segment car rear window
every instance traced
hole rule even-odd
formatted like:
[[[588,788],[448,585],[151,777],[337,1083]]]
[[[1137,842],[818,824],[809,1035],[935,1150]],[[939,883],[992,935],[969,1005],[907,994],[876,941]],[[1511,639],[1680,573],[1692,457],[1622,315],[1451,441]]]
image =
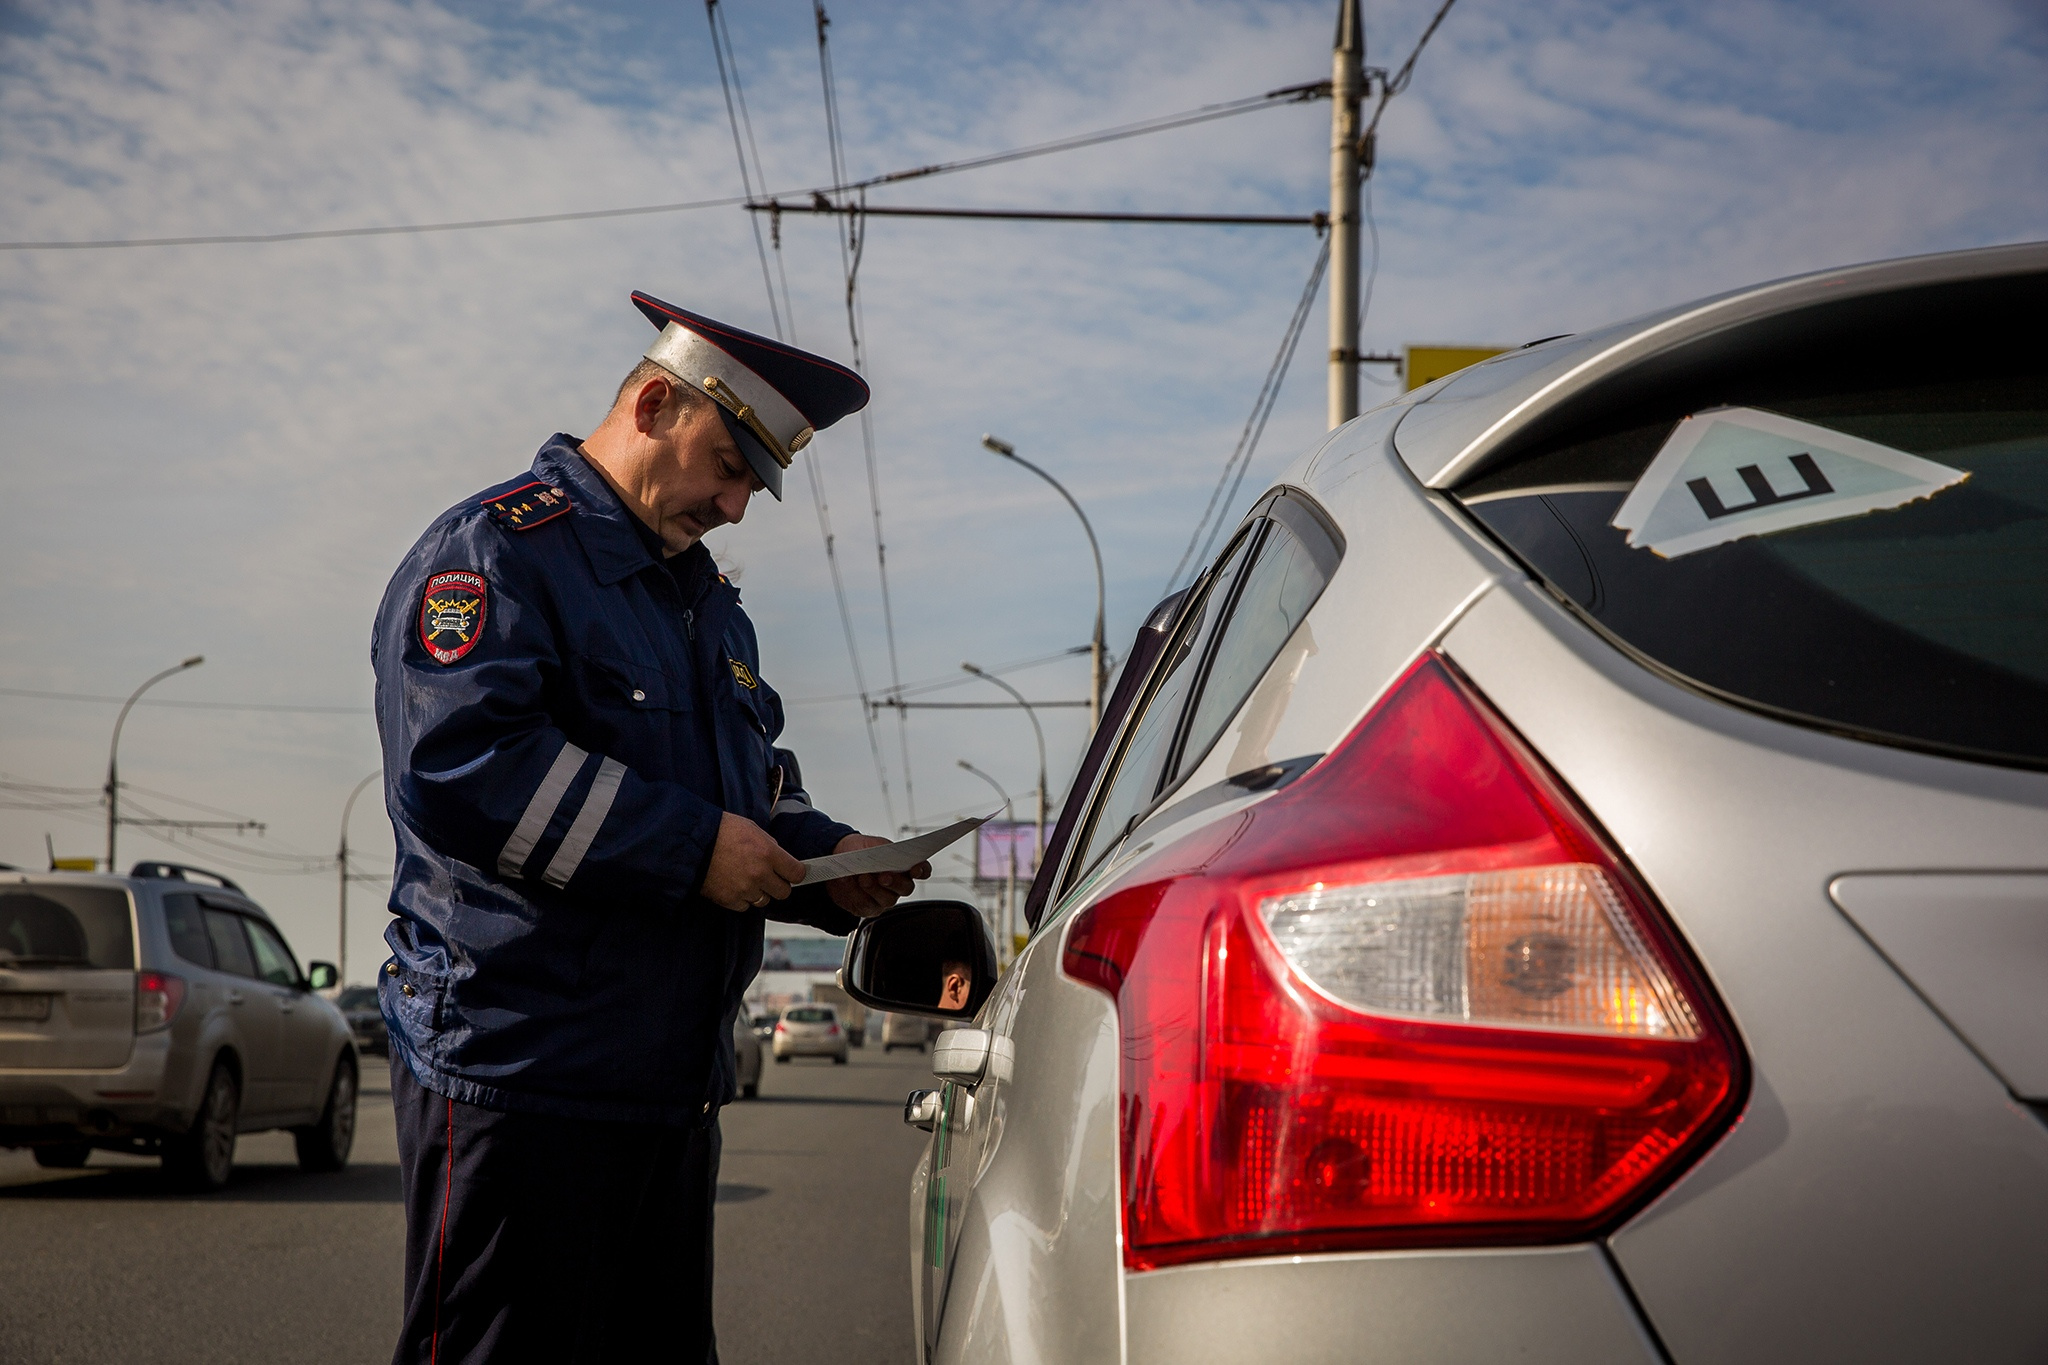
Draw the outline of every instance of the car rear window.
[[[791,1008],[784,1016],[787,1021],[802,1023],[821,1023],[832,1022],[836,1019],[832,1011],[821,1007]]]
[[[1864,313],[1867,336],[1808,334],[1804,356],[1778,349],[1665,376],[1662,394],[1455,490],[1467,508],[1579,612],[1644,661],[1728,699],[1851,736],[2020,766],[2048,766],[2048,369],[2039,335],[2000,325],[2000,308],[2041,303],[2039,280],[2013,285],[2006,303],[1970,295],[1920,314],[1942,330],[1887,329]],[[1858,490],[1887,505],[1858,511]],[[1713,439],[1735,441],[1703,465]]]
[[[104,887],[71,887],[48,884],[30,884],[0,889],[0,966],[20,967],[133,969],[135,962],[129,898],[124,892]]]

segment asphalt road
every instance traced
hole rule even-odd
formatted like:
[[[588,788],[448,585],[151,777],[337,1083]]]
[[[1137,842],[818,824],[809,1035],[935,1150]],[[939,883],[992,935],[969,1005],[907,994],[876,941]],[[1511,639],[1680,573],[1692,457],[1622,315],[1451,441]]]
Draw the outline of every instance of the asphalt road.
[[[82,1172],[44,1171],[24,1152],[0,1151],[0,1362],[147,1362],[151,1365],[338,1365],[388,1361],[398,1322],[403,1223],[388,1087],[380,1059],[366,1058],[360,1128],[350,1169],[327,1177],[299,1173],[288,1134],[244,1136],[228,1189],[199,1198],[164,1190],[154,1162],[99,1153]],[[812,1061],[765,1065],[760,1099],[726,1109],[718,1225],[718,1320],[724,1365],[829,1359],[836,1365],[894,1365],[911,1359],[907,1185],[925,1136],[900,1121],[905,1093],[927,1082],[929,1056],[856,1049],[848,1066]]]

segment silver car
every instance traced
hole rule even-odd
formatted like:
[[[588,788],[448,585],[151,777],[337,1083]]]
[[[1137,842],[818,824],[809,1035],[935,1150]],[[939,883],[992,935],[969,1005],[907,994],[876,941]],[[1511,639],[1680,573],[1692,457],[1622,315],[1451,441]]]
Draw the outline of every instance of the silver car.
[[[934,1133],[912,1190],[911,1261],[923,1361],[1107,1361],[2036,1362],[2048,1358],[2048,337],[2048,244],[1880,263],[1765,285],[1505,354],[1360,416],[1290,466],[1201,579],[1147,621],[1032,892],[1033,938],[1011,969],[953,1012],[936,1008],[934,932],[971,933],[972,907],[923,903],[861,926],[844,975],[868,1005],[954,1017],[933,1055],[940,1088],[914,1096],[906,1118]]]
[[[773,1030],[770,1047],[775,1063],[786,1063],[793,1057],[829,1057],[835,1064],[846,1065],[849,1060],[849,1039],[834,1006],[818,1003],[792,1004],[784,1009]]]
[[[316,961],[305,974],[267,914],[225,878],[165,863],[142,863],[128,876],[0,871],[0,1147],[30,1147],[44,1167],[82,1167],[94,1148],[161,1157],[166,1174],[189,1188],[215,1189],[228,1182],[238,1133],[286,1127],[294,1133],[299,1163],[305,1171],[340,1171],[351,1154],[359,1067],[350,1027],[336,1006],[314,992],[334,985],[335,967]]]

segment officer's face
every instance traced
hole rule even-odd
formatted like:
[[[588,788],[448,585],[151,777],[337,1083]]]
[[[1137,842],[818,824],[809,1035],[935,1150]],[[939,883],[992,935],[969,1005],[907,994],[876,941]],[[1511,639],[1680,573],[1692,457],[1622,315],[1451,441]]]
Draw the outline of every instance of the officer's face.
[[[742,520],[752,494],[764,486],[750,469],[712,403],[706,402],[678,415],[673,403],[663,403],[642,431],[656,449],[645,475],[645,489],[639,495],[655,518],[654,526],[670,553],[682,552],[715,527]]]

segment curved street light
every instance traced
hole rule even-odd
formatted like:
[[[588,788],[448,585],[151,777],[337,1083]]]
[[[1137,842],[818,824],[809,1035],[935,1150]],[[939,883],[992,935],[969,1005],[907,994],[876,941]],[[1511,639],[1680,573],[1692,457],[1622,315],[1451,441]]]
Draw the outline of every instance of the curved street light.
[[[368,774],[357,783],[344,805],[337,856],[339,888],[339,907],[337,965],[338,984],[345,987],[347,983],[346,957],[349,870],[348,863],[348,829],[353,806],[368,784],[382,776],[381,768]]]
[[[1008,843],[1008,865],[1003,905],[1002,938],[998,946],[1000,959],[1005,963],[1009,961],[1014,941],[1014,933],[1017,871],[1014,838],[1014,812],[1011,798],[1005,789],[990,774],[961,759],[956,761],[959,767],[980,778],[994,789],[1002,801],[1006,821],[1010,826]]]
[[[108,808],[107,841],[107,870],[110,875],[117,871],[116,839],[119,820],[118,803],[117,755],[120,735],[129,711],[147,689],[166,678],[202,664],[205,657],[196,655],[149,678],[131,694],[118,715],[111,742],[105,790]]]
[[[1036,834],[1035,838],[1034,869],[1042,859],[1044,848],[1044,834],[1047,804],[1046,753],[1042,730],[1032,705],[1020,692],[1002,679],[970,662],[962,662],[963,670],[1001,688],[1008,693],[1023,707],[1033,727],[1039,759]]]
[[[1105,689],[1105,579],[1098,541],[1086,514],[1067,489],[1043,469],[1018,455],[1013,445],[985,433],[981,442],[984,448],[1033,472],[1059,492],[1080,519],[1088,539],[1093,557],[1098,589],[1098,600],[1091,647],[1090,734],[1099,726]]]

